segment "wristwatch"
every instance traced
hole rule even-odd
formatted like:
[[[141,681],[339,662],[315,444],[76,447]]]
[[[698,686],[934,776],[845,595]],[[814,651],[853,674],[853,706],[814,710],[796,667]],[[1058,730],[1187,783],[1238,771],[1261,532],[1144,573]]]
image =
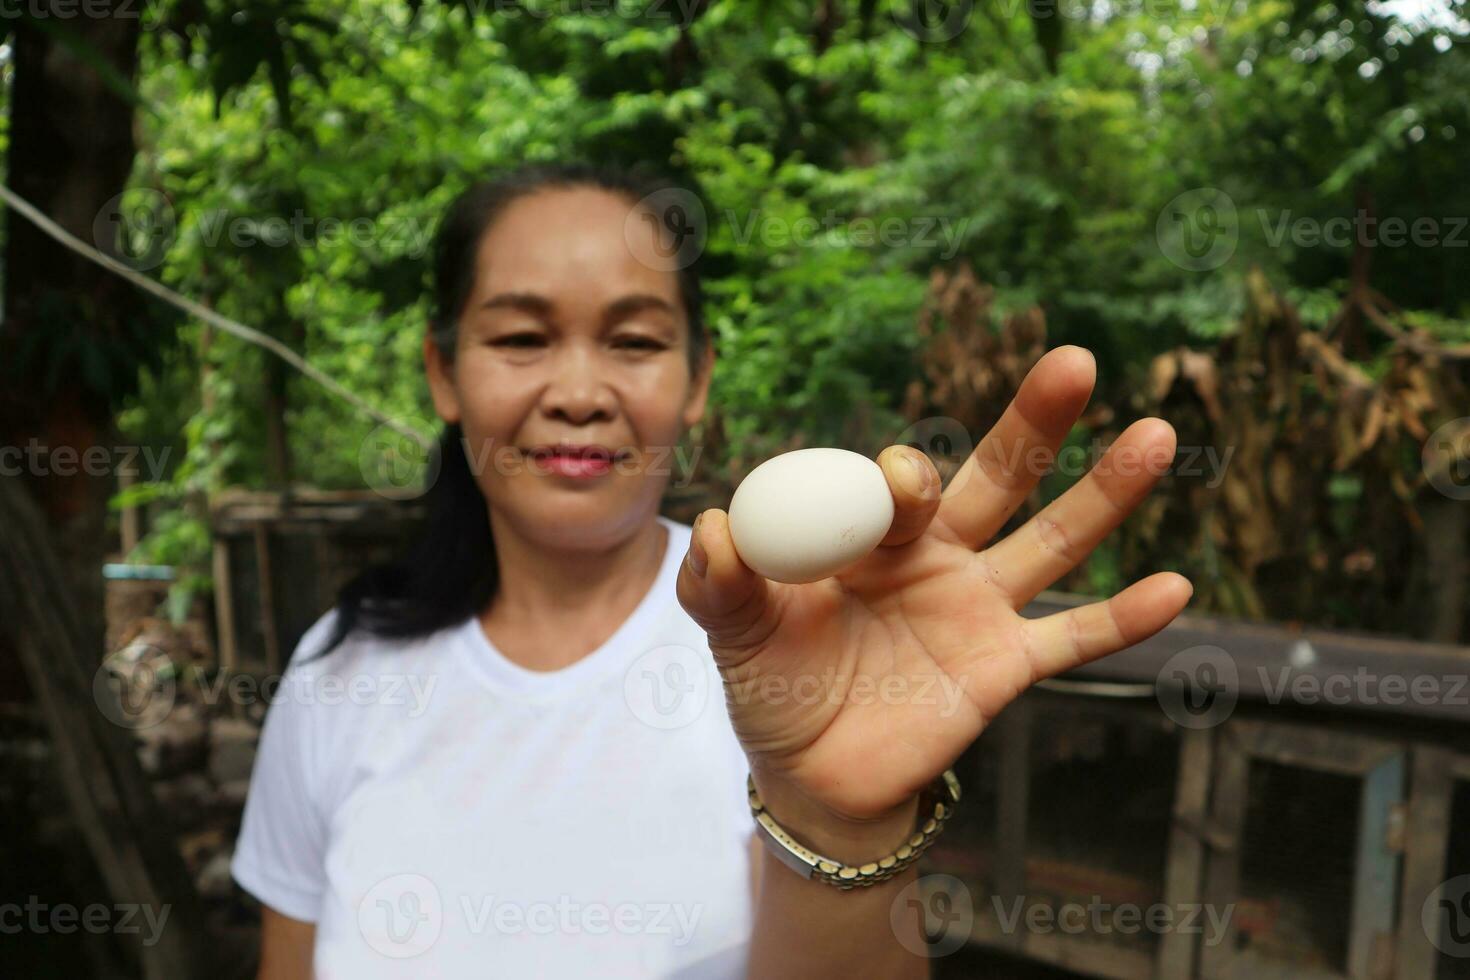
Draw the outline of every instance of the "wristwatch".
[[[874,861],[855,866],[820,855],[799,842],[771,816],[760,799],[751,776],[747,777],[748,800],[760,835],[778,859],[805,878],[819,880],[843,890],[873,885],[891,878],[915,862],[921,854],[931,846],[952,814],[960,798],[960,784],[952,769],[946,771],[920,794],[918,823],[914,833],[895,851]]]

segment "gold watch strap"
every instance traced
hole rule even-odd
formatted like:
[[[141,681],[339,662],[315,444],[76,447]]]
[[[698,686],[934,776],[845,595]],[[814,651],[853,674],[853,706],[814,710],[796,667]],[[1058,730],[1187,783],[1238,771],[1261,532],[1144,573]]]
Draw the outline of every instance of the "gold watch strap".
[[[760,834],[776,857],[803,877],[819,880],[843,890],[868,886],[887,880],[911,865],[931,846],[952,814],[960,798],[960,785],[953,770],[947,770],[921,794],[919,804],[919,824],[914,833],[897,850],[874,861],[858,866],[848,865],[817,853],[799,842],[771,816],[760,799],[751,776],[747,777],[748,800]]]

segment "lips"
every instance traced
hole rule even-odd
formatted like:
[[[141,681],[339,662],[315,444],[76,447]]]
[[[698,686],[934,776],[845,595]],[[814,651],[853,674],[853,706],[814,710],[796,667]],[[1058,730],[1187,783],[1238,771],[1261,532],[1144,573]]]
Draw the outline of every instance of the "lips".
[[[578,479],[606,476],[613,468],[613,463],[629,454],[616,452],[605,445],[576,445],[563,443],[555,445],[539,445],[526,453],[537,468],[555,475]]]
[[[566,444],[536,446],[527,452],[530,457],[539,462],[543,462],[559,458],[607,464],[626,457],[627,453],[620,453],[608,447],[591,444],[578,445]]]

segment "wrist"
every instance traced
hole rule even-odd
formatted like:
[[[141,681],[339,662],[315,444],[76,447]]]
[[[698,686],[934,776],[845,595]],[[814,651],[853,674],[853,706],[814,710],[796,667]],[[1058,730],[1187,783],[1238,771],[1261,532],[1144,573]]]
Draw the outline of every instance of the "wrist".
[[[860,818],[842,814],[814,799],[786,779],[752,767],[751,778],[767,812],[804,845],[825,857],[846,863],[861,864],[890,853],[903,844],[913,834],[918,817],[919,794],[915,794],[898,805],[873,816]]]

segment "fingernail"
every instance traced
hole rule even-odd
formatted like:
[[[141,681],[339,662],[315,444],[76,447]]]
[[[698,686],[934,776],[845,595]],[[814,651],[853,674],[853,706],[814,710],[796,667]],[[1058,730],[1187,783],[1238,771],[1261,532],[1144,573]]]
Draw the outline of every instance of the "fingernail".
[[[689,563],[696,576],[703,577],[707,569],[707,556],[700,541],[699,531],[703,516],[703,512],[697,517],[692,529],[692,535],[689,553]]]
[[[930,475],[926,460],[922,461],[913,454],[904,454],[904,460],[905,464],[901,469],[900,479],[904,486],[912,495],[920,497],[924,496],[929,486]]]

